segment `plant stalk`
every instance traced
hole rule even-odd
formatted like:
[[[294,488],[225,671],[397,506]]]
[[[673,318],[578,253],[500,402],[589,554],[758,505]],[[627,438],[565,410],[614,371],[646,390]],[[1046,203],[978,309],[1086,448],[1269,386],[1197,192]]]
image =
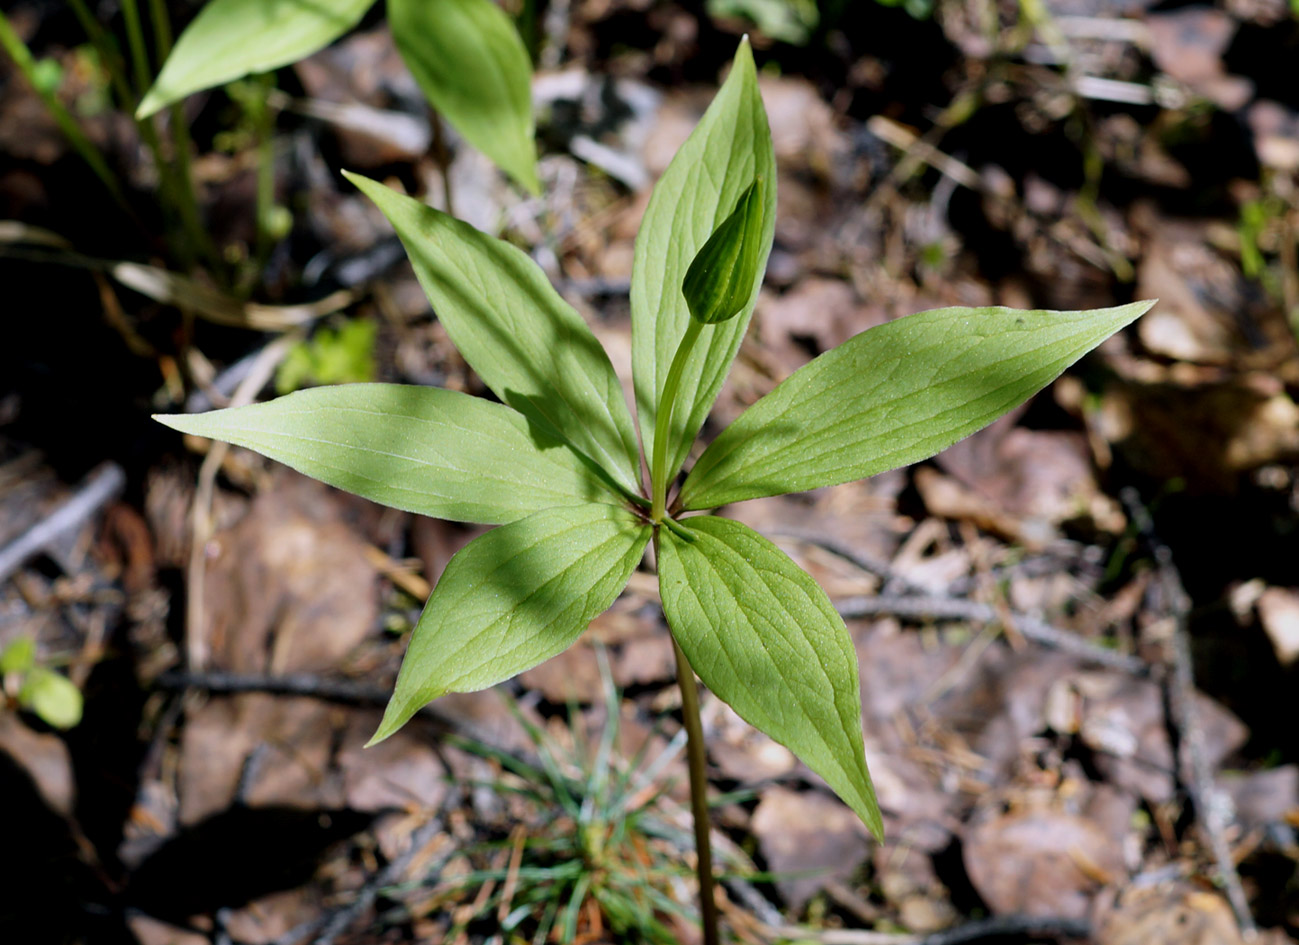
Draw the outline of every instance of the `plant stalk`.
[[[656,524],[663,521],[666,511],[668,449],[673,411],[682,375],[690,354],[702,330],[703,324],[691,317],[670,366],[659,401],[656,419],[651,468],[651,483],[652,495],[651,520]]]
[[[697,857],[696,869],[698,878],[702,928],[704,945],[719,945],[718,913],[715,896],[710,837],[710,817],[707,795],[706,747],[702,728],[697,688],[693,670],[685,654],[674,638],[673,645],[676,662],[678,684],[682,698],[682,714],[688,737],[687,752],[690,780],[691,800]]]
[[[100,151],[81,129],[77,121],[54,93],[40,88],[35,79],[36,60],[3,13],[0,13],[0,48],[12,58],[19,70],[36,91],[71,146],[101,182],[115,201],[129,213],[134,216],[114,174],[109,168]]]

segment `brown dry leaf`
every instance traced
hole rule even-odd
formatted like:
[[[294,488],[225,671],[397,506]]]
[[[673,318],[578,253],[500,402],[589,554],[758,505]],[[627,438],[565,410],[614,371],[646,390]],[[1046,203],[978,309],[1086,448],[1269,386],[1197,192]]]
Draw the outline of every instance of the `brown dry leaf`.
[[[1270,463],[1299,456],[1299,409],[1276,377],[1259,371],[1209,383],[1112,383],[1102,395],[1100,409],[1088,419],[1098,435],[1113,445],[1136,471],[1162,481],[1181,478],[1189,493],[1233,494],[1238,488],[1240,474]]]
[[[206,632],[213,662],[217,668],[241,672],[336,672],[347,656],[377,628],[376,571],[361,537],[342,521],[336,494],[307,478],[284,472],[277,474],[274,486],[255,500],[247,516],[232,528],[213,537],[207,547]]]
[[[818,177],[829,180],[838,176],[852,149],[849,140],[836,126],[834,112],[810,82],[802,78],[762,75],[759,79],[759,87],[772,131],[772,143],[778,165],[785,171],[809,171]]]
[[[830,880],[848,880],[868,854],[869,840],[859,820],[843,803],[818,792],[796,792],[780,787],[772,787],[763,791],[751,825],[770,870],[777,875],[775,883],[794,914]]]
[[[801,280],[784,295],[761,294],[755,314],[758,339],[783,376],[790,374],[814,356],[837,346],[857,334],[886,320],[881,311],[860,304],[852,285],[844,281],[810,276]]]
[[[1239,76],[1230,76],[1225,72],[1223,57],[1239,25],[1227,14],[1219,10],[1198,7],[1147,14],[1146,22],[1151,48],[1151,55],[1158,67],[1171,76],[1228,111],[1233,111],[1245,105],[1253,94],[1253,82]]]
[[[211,941],[209,936],[174,926],[137,912],[127,918],[127,924],[140,945],[210,945]]]
[[[1248,110],[1247,122],[1254,135],[1255,150],[1261,163],[1284,173],[1292,173],[1299,168],[1299,114],[1276,101],[1256,101]]]
[[[225,915],[224,924],[230,938],[248,945],[271,945],[287,936],[290,931],[319,916],[323,908],[308,886],[296,889],[273,893],[253,901],[238,909],[231,910]]]
[[[1115,785],[1155,803],[1170,800],[1174,794],[1173,750],[1168,734],[1163,695],[1157,682],[1098,672],[1078,672],[1062,675],[1055,685],[1068,688],[1079,701],[1078,737],[1096,753],[1096,767]],[[1245,743],[1249,729],[1229,711],[1205,695],[1196,692],[1194,706],[1203,736],[1203,750],[1212,769]],[[1183,782],[1189,781],[1189,758],[1184,758]]]
[[[526,688],[539,691],[550,702],[561,705],[571,701],[584,704],[596,702],[602,698],[603,686],[595,654],[589,647],[580,641],[557,655],[520,675],[520,680]]]
[[[708,739],[708,755],[724,775],[746,785],[792,773],[800,763],[790,751],[744,721],[728,706],[709,692],[705,697],[703,713]]]
[[[966,489],[962,490],[940,480],[931,470],[915,479],[931,513],[950,518],[969,518],[973,523],[1033,548],[1043,546],[1058,536],[1059,527],[1067,521],[1086,520],[1095,528],[1110,533],[1122,532],[1126,520],[1114,500],[1100,492],[1085,435],[1065,431],[1039,431],[1015,426],[1014,414],[945,450],[936,461]]]
[[[65,817],[71,816],[76,794],[70,754],[63,740],[56,735],[36,732],[30,729],[12,713],[0,708],[0,752],[5,753],[28,774],[43,800],[55,812]]]
[[[966,830],[963,847],[964,860],[970,880],[988,906],[996,913],[1078,917],[1086,916],[1093,896],[1104,882],[1117,882],[1126,875],[1121,850],[1088,818],[1059,811],[1043,810],[1006,813]]]
[[[1260,621],[1273,646],[1279,662],[1284,666],[1289,666],[1299,659],[1299,591],[1287,588],[1271,587],[1263,591],[1258,600],[1257,607]]]
[[[404,728],[376,746],[366,749],[365,744],[377,728],[381,715],[377,713],[354,713],[335,761],[342,772],[345,802],[348,809],[370,812],[416,807],[428,810],[439,810],[447,794],[446,771],[424,735],[418,729]]]
[[[1222,777],[1220,783],[1232,799],[1238,821],[1247,829],[1286,822],[1287,818],[1299,814],[1299,766],[1291,764],[1245,775],[1231,775]]]
[[[1099,914],[1095,919],[1097,945],[1244,945],[1229,905],[1221,896],[1182,884],[1158,888],[1135,888],[1127,892],[1116,905],[1098,910]]]

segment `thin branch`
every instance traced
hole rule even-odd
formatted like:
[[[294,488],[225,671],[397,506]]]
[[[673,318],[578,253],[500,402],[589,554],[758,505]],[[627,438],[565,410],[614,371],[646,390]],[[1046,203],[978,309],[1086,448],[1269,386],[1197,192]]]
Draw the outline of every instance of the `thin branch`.
[[[1158,579],[1153,586],[1163,599],[1159,602],[1168,614],[1171,645],[1171,664],[1165,680],[1169,707],[1169,723],[1173,730],[1178,755],[1184,752],[1190,766],[1190,783],[1186,785],[1200,825],[1206,835],[1218,874],[1244,940],[1253,941],[1258,933],[1226,834],[1234,818],[1233,802],[1215,783],[1214,774],[1204,742],[1204,733],[1195,704],[1195,688],[1192,659],[1187,622],[1192,603],[1182,583],[1170,550],[1155,533],[1151,516],[1134,488],[1126,487],[1120,495],[1135,525],[1151,549],[1155,559]],[[1176,764],[1174,770],[1180,773],[1182,767]]]
[[[125,472],[115,463],[109,462],[98,467],[78,490],[51,513],[36,523],[0,550],[0,581],[4,581],[29,559],[80,528],[105,505],[117,496],[125,486]]]
[[[1022,915],[1006,915],[972,921],[958,926],[921,936],[850,929],[815,930],[797,926],[768,927],[765,931],[774,937],[815,941],[825,945],[958,945],[1018,935],[1028,935],[1055,938],[1090,938],[1093,927],[1088,920],[1068,917],[1041,917]]]
[[[836,609],[847,619],[869,616],[888,616],[961,620],[982,623],[998,623],[1000,618],[995,608],[989,605],[964,599],[938,596],[905,596],[889,595],[877,597],[866,596],[842,598],[835,602]],[[1011,613],[1017,628],[1026,639],[1077,657],[1081,660],[1134,675],[1147,675],[1150,666],[1137,657],[1093,644],[1075,634],[1057,628],[1038,618],[1023,613]]]

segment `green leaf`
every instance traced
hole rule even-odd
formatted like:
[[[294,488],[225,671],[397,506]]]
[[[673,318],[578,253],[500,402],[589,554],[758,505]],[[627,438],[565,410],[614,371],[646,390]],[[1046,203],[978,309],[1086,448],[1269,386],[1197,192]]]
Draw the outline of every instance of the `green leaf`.
[[[758,177],[764,181],[762,232],[758,264],[750,295],[756,297],[774,234],[776,194],[775,158],[750,48],[746,38],[737,51],[731,73],[704,116],[655,187],[636,240],[631,293],[635,393],[645,454],[652,457],[659,398],[672,360],[691,315],[681,288],[691,262],[719,225],[733,211],[742,193]],[[672,419],[667,476],[672,479],[679,470],[724,381],[748,325],[754,303],[752,298],[737,317],[706,330],[700,342],[705,348],[685,368]]]
[[[448,692],[466,692],[486,688],[534,666],[568,648],[593,619],[614,603],[641,559],[651,528],[631,512],[608,505],[590,505],[546,510],[494,530],[474,540],[453,557],[429,599],[410,642],[393,695],[372,744],[391,735],[427,703]]]
[[[435,388],[387,384],[360,384],[302,390],[266,403],[193,415],[156,416],[159,421],[180,431],[233,443],[256,451],[326,483],[389,506],[434,517],[488,524],[511,522],[541,509],[593,502],[619,503],[619,497],[561,442],[532,428],[522,416],[508,407],[460,393]]]
[[[683,484],[679,503],[686,510],[706,509],[746,499],[805,490],[855,480],[928,458],[1018,405],[1059,376],[1064,369],[1149,309],[1155,302],[1145,301],[1109,309],[1077,312],[1028,311],[1003,308],[948,308],[918,313],[867,330],[803,366],[746,411],[707,448]]]
[[[744,719],[792,751],[825,780],[880,840],[884,829],[864,755],[859,678],[854,647],[844,624],[822,588],[786,555],[759,534],[737,522],[708,515],[681,522],[696,538],[688,542],[669,530],[659,530],[660,588],[663,609],[673,634],[701,680]]]
[[[267,72],[299,60],[324,47],[356,25],[374,0],[210,0],[182,33],[157,78],[137,109],[137,119],[146,117],[196,91],[217,86],[251,74]]]
[[[741,312],[751,299],[760,280],[760,266],[765,261],[766,249],[761,241],[765,224],[762,205],[763,183],[760,178],[753,181],[740,197],[734,210],[709,238],[689,266],[681,288],[691,316],[703,324],[714,324],[728,320]]]
[[[26,676],[18,697],[19,703],[28,708],[44,721],[55,728],[66,729],[74,727],[82,720],[83,698],[79,689],[66,677],[52,670],[39,666],[33,668]]]
[[[431,104],[455,126],[470,144],[478,148],[531,193],[539,193],[531,96],[531,64],[528,52],[508,15],[491,0],[388,0],[388,18],[398,50]]]
[[[346,176],[380,207],[399,235],[436,314],[462,355],[497,396],[556,438],[563,439],[605,471],[628,494],[639,493],[640,465],[633,424],[619,382],[606,353],[579,314],[559,297],[538,266],[519,248],[488,236],[465,223],[366,178],[345,172]]]
[[[0,651],[0,675],[15,673],[25,673],[35,664],[36,654],[35,641],[29,637],[19,637],[13,640]]]

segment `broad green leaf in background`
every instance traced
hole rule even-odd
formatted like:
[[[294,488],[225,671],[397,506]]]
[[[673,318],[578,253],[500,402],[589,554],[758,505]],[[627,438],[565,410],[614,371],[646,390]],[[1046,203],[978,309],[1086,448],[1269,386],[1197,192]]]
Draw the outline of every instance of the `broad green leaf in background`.
[[[834,789],[880,840],[884,829],[864,756],[860,691],[855,650],[844,623],[819,585],[772,543],[739,522],[711,516],[688,518],[681,523],[696,539],[688,542],[666,528],[659,532],[660,591],[664,612],[673,634],[701,681],[745,720],[791,750]]]
[[[18,637],[5,646],[0,652],[0,675],[25,673],[35,665],[36,657],[36,650],[35,641],[29,637]]]
[[[621,388],[608,356],[580,315],[559,296],[538,266],[522,251],[506,242],[489,237],[469,225],[359,175],[345,175],[381,208],[401,239],[436,314],[464,358],[501,400],[518,410],[554,438],[564,440],[608,474],[628,494],[640,494],[640,464],[633,425]]]
[[[925,459],[996,419],[1054,380],[1068,366],[1149,309],[1155,302],[1143,301],[1114,308],[1079,312],[1028,311],[1003,308],[948,308],[913,314],[865,331],[803,366],[742,414],[705,450],[682,486],[678,504],[685,510],[707,509],[742,500],[799,491],[856,480]]]
[[[51,726],[62,729],[74,728],[81,720],[83,711],[83,696],[75,684],[65,676],[48,668],[37,666],[28,671],[18,695],[18,701]]]
[[[533,194],[539,193],[531,93],[531,63],[527,50],[509,16],[491,0],[388,0],[388,17],[398,51],[431,104],[470,142]]]
[[[144,118],[196,91],[217,86],[251,74],[262,73],[293,63],[328,45],[359,22],[374,0],[210,0],[182,33],[157,78],[137,109],[137,118]]]
[[[192,415],[164,415],[155,418],[174,429],[247,447],[324,482],[388,506],[433,517],[486,524],[508,523],[545,508],[595,502],[620,503],[619,496],[561,441],[529,429],[527,421],[511,408],[453,391],[409,385],[357,384],[304,390],[261,404]]]
[[[550,509],[493,530],[473,541],[452,558],[427,604],[412,637],[393,694],[372,744],[391,735],[427,703],[446,693],[481,690],[517,674],[567,649],[594,618],[614,603],[640,561],[650,537],[651,527],[627,510],[608,505],[590,504],[584,506]]]
[[[764,219],[759,266],[751,290],[755,298],[774,236],[776,193],[775,161],[766,115],[759,92],[751,49],[746,39],[741,43],[728,78],[703,117],[655,187],[636,240],[631,292],[634,380],[640,427],[646,455],[651,457],[659,399],[672,360],[690,317],[682,286],[690,264],[713,232],[733,212],[740,196],[756,178],[762,178]],[[699,350],[685,367],[673,415],[667,474],[672,479],[684,460],[719,391],[746,330],[754,306],[752,297],[738,317],[704,329]]]

